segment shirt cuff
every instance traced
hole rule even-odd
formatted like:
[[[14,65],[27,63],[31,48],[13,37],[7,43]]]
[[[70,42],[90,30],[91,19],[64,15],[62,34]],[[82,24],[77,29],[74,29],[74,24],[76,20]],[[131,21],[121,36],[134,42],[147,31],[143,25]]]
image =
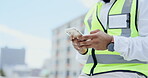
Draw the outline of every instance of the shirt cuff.
[[[121,53],[121,55],[125,53],[126,52],[128,52],[129,44],[129,38],[120,36],[113,36],[114,38],[114,50],[117,52]]]

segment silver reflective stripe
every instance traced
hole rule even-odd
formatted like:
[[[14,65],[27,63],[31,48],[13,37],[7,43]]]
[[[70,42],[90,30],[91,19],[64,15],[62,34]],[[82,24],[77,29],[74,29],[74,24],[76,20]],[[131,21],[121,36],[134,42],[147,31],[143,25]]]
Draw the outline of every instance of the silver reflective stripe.
[[[114,55],[102,54],[98,54],[100,55],[96,55],[97,61],[98,63],[103,64],[108,64],[121,63],[139,63],[148,64],[145,62],[143,62],[136,60],[129,61],[125,60],[124,59],[122,56],[118,55]],[[89,63],[94,63],[93,60],[92,56],[90,55],[87,61],[87,65]]]
[[[91,26],[92,19],[92,15],[91,15],[88,20],[89,21],[87,21],[90,28],[91,30],[92,24]]]
[[[131,29],[129,28],[125,29],[122,29],[122,31],[121,36],[128,37],[130,37]]]
[[[123,6],[122,13],[130,13],[131,11],[132,4],[133,0],[125,0],[125,2]]]
[[[87,22],[91,30],[92,24],[92,20],[93,14],[95,9],[94,9],[88,19]]]
[[[123,6],[122,13],[130,13],[131,12],[132,4],[133,0],[125,0],[125,2]],[[127,29],[122,29],[122,31],[121,36],[130,37],[131,32],[130,27],[130,21],[127,21],[127,25],[128,25]],[[130,17],[129,15],[127,16],[129,19],[127,20],[130,20]]]

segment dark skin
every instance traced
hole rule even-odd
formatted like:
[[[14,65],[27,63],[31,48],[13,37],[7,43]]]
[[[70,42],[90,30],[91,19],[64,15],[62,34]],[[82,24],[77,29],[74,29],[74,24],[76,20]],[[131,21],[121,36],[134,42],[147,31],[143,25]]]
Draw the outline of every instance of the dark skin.
[[[102,0],[107,3],[111,1],[109,0]]]
[[[107,48],[107,44],[108,46],[109,42],[110,44],[113,39],[113,37],[109,35],[102,31],[98,30],[93,30],[95,31],[91,31],[89,35],[83,35],[85,36],[80,35],[77,37],[75,37],[71,36],[71,40],[75,49],[79,51],[81,53],[85,53],[87,48],[93,48],[97,50],[106,50]]]

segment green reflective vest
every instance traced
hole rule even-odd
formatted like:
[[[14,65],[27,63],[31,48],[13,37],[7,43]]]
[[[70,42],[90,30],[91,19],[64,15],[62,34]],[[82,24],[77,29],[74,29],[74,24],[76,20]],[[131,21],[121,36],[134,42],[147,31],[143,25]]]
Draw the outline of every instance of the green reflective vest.
[[[140,34],[138,34],[137,23],[137,14],[138,4],[138,0],[115,0],[115,1],[111,7],[108,13],[107,29],[105,29],[99,19],[100,15],[100,11],[102,7],[103,3],[100,2],[95,5],[87,14],[84,20],[84,22],[88,30],[90,31],[98,29],[103,31],[110,35],[122,36],[129,37],[136,37]],[[111,72],[121,71],[126,72],[135,72],[146,75],[148,76],[148,64],[145,63],[147,62],[143,62],[135,59],[130,61],[124,60],[124,59],[121,55],[120,57],[120,53],[116,52],[111,52],[107,50],[102,51],[91,49],[88,50],[89,57],[86,64],[84,66],[82,71],[85,73],[89,75],[93,75],[102,73]],[[110,26],[109,26],[111,22],[110,20],[112,17],[113,16],[118,17],[123,16],[126,21],[126,28],[125,26],[120,28],[110,28]],[[118,22],[120,25],[120,21],[115,21]]]

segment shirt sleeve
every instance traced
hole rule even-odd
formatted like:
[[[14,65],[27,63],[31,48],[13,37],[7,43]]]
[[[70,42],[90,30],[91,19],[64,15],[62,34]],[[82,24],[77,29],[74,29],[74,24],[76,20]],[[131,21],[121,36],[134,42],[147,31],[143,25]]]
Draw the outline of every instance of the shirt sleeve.
[[[90,55],[85,54],[87,55],[83,55],[77,52],[76,55],[76,60],[80,63],[84,65],[85,63],[86,65],[87,60],[89,56]]]
[[[78,52],[76,52],[76,60],[80,63],[84,65],[84,63],[85,65],[89,56],[87,51],[87,54],[83,55]],[[88,34],[88,31],[85,27],[84,34],[84,35]]]
[[[136,59],[142,61],[148,62],[148,6],[146,0],[139,0],[139,4],[138,13],[139,11],[138,20],[138,31],[140,36],[132,38],[125,37],[119,36],[114,36],[114,50],[122,54],[120,55],[123,56],[125,60],[131,60]]]

